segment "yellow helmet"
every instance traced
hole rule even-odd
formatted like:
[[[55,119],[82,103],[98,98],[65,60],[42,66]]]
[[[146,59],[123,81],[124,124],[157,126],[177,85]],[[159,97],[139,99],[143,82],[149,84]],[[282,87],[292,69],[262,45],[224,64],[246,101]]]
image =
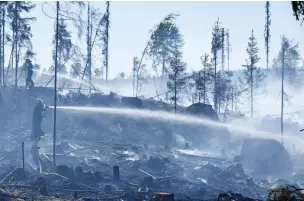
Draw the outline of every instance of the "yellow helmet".
[[[36,105],[42,107],[44,106],[43,100],[39,98],[37,98],[36,101]]]

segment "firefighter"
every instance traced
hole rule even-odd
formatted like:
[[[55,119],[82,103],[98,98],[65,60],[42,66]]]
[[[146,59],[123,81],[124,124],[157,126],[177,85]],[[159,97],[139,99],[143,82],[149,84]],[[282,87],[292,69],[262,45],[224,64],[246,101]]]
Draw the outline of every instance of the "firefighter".
[[[33,71],[33,67],[32,63],[30,59],[26,59],[25,66],[26,64],[27,74],[26,83],[26,87],[28,87],[28,89],[32,89],[34,87],[34,83],[32,79]]]
[[[32,121],[32,140],[40,140],[41,136],[44,136],[44,132],[43,132],[41,127],[42,121],[45,116],[42,113],[49,107],[44,104],[42,100],[42,99],[37,98],[36,102],[37,100],[36,105],[33,112]]]
[[[49,107],[45,105],[41,99],[36,99],[36,105],[33,112],[32,121],[32,137],[31,135],[32,143],[31,152],[33,160],[33,161],[37,167],[39,164],[40,158],[39,160],[39,155],[38,148],[39,150],[38,143],[42,137],[40,136],[44,136],[44,132],[43,132],[41,127],[42,121],[45,116],[42,113]]]

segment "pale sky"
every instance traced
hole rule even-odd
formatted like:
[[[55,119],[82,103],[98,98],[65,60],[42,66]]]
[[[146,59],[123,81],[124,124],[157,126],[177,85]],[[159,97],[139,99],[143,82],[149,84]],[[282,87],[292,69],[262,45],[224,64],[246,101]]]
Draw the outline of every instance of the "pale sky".
[[[180,14],[176,22],[184,38],[183,57],[184,61],[188,64],[188,70],[200,68],[200,56],[207,51],[210,55],[212,30],[215,20],[219,17],[222,24],[230,33],[230,41],[232,48],[230,64],[230,69],[238,69],[244,63],[247,57],[246,48],[251,29],[253,29],[258,40],[259,50],[259,55],[262,59],[259,65],[265,67],[264,29],[265,23],[265,2],[172,2],[121,2],[115,1],[110,4],[111,22],[109,52],[109,69],[110,77],[114,77],[120,72],[125,72],[130,73],[132,69],[133,57],[135,56],[140,57],[149,37],[149,31],[153,26],[161,21],[167,14],[172,13]],[[293,15],[290,2],[271,2],[271,19],[272,23],[271,28],[270,61],[277,55],[280,48],[280,35],[285,34],[288,38],[293,38],[295,42],[299,42],[299,47],[302,57],[304,57],[304,25],[300,26],[300,22],[296,21]],[[37,52],[36,61],[43,67],[49,67],[52,63],[52,47],[51,43],[54,32],[54,20],[44,15],[41,9],[43,2],[35,2],[37,6],[31,14],[38,19],[32,25],[34,53]],[[98,7],[105,12],[105,2],[94,2],[93,5]],[[55,12],[50,9],[46,9],[48,15],[55,16]],[[70,29],[76,36],[76,30],[70,27]],[[85,42],[73,41],[79,45]]]

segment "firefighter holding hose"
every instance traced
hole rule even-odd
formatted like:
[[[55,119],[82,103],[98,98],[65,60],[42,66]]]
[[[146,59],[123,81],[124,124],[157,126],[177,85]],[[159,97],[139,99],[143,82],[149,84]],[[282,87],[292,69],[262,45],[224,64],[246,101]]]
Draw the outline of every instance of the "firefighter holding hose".
[[[42,100],[43,99],[38,98],[37,100],[36,98],[36,105],[33,111],[32,120],[32,136],[31,134],[32,146],[31,151],[34,162],[38,165],[39,161],[38,144],[41,138],[41,136],[43,136],[46,134],[42,131],[41,124],[42,126],[42,121],[45,116],[44,117],[43,112],[49,107],[44,104]]]
[[[43,132],[41,127],[42,121],[45,116],[44,117],[43,112],[49,107],[44,104],[42,100],[42,99],[37,98],[39,99],[36,99],[36,105],[33,112],[32,121],[32,140],[35,141],[39,141],[42,135],[43,136],[44,136],[44,132]]]

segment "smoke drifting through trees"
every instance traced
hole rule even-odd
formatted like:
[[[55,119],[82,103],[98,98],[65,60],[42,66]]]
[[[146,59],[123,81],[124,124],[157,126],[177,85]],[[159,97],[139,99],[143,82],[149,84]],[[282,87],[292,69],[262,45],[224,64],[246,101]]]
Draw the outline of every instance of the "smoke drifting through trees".
[[[202,49],[203,56],[197,60],[201,59],[201,66],[199,70],[187,74],[186,64],[181,61],[182,49],[184,43],[182,33],[176,22],[178,15],[170,13],[161,22],[152,27],[149,40],[140,56],[134,58],[132,75],[126,75],[122,72],[118,79],[133,79],[133,96],[140,96],[144,91],[145,83],[153,79],[150,72],[154,71],[153,83],[158,95],[167,94],[170,102],[176,104],[191,97],[192,102],[206,103],[213,104],[216,111],[226,113],[237,110],[238,104],[247,104],[239,100],[245,91],[250,98],[250,112],[253,117],[255,96],[259,95],[265,76],[259,65],[259,55],[256,46],[257,42],[253,34],[248,45],[247,52],[249,57],[246,62],[243,76],[235,81],[232,69],[239,68],[230,64],[232,48],[230,42],[230,35],[229,28],[222,24],[218,17],[212,29],[212,39],[209,34],[211,45],[211,50]],[[109,60],[110,16],[110,3],[106,2],[98,8],[91,3],[75,2],[65,2],[60,5],[58,32],[58,64],[57,69],[59,73],[65,74],[91,82],[93,77],[109,81]],[[31,24],[35,21],[34,17],[24,17],[25,13],[30,16],[34,4],[26,2],[1,2],[0,47],[0,82],[4,87],[7,76],[16,88],[21,71],[19,62],[23,58],[34,58],[35,56],[31,42],[32,35],[31,30]],[[274,60],[273,64],[268,62],[274,58],[269,58],[270,46],[270,27],[271,23],[270,16],[270,3],[266,2],[265,8],[266,18],[264,37],[266,53],[266,67],[272,72],[271,66],[277,70],[278,76],[282,76],[282,58],[279,54]],[[284,51],[284,81],[294,84],[299,80],[294,79],[298,74],[301,60],[291,56],[291,51]],[[82,52],[72,39],[73,33],[72,27],[78,30],[78,39],[86,42],[86,49]],[[157,77],[163,78],[164,83],[168,82],[167,92],[158,94]],[[296,8],[297,16],[300,20],[302,4],[298,2]],[[8,48],[11,54],[4,55],[4,47]],[[180,92],[181,84],[189,97],[185,97],[184,91]],[[44,6],[53,4],[52,9],[56,12],[54,3],[44,3]],[[55,47],[53,48],[52,56],[55,63]],[[54,64],[48,69],[54,74]],[[284,102],[288,96],[283,89]],[[182,73],[175,78],[175,70]],[[8,67],[4,66],[5,58],[8,62]],[[8,71],[12,71],[12,77],[8,76]],[[54,33],[53,44],[55,46],[55,35]],[[193,65],[189,68],[198,68]],[[132,63],[126,65],[132,66]],[[152,66],[147,62],[151,62]]]
[[[281,49],[278,55],[275,65],[279,65],[280,63],[280,67],[278,66],[274,66],[277,68],[276,72],[279,73],[280,68],[281,84],[281,135],[283,140],[284,128],[284,107],[286,106],[285,102],[290,103],[290,98],[286,92],[285,89],[284,85],[285,81],[285,76],[289,76],[290,78],[289,83],[293,84],[292,83],[291,81],[296,79],[297,74],[296,73],[297,69],[299,69],[297,65],[298,65],[298,61],[300,60],[300,56],[297,45],[293,45],[291,40],[290,40],[285,36],[283,35],[281,39]]]

